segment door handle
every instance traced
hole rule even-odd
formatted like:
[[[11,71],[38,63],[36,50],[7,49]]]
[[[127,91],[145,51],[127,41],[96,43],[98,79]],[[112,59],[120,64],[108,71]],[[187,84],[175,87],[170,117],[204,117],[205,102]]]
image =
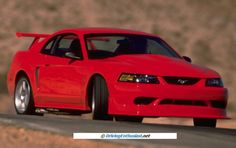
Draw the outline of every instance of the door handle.
[[[49,64],[45,64],[45,67],[49,67],[51,65]]]

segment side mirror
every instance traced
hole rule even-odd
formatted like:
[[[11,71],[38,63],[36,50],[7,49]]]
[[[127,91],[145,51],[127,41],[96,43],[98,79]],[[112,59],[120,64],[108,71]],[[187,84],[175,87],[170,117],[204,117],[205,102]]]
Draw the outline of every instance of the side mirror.
[[[183,59],[188,62],[191,63],[192,61],[190,57],[184,56],[183,55]]]
[[[66,57],[74,59],[81,59],[81,58],[76,56],[73,52],[67,52],[65,53],[65,57]]]

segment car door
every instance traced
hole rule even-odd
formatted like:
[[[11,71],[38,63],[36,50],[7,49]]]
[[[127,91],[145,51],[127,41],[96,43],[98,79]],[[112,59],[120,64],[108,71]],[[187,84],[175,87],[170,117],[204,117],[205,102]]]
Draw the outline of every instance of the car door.
[[[83,90],[82,89],[85,83],[83,78],[84,76],[79,69],[83,69],[83,60],[80,43],[78,43],[79,39],[76,35],[72,34],[62,34],[64,35],[59,35],[55,37],[46,44],[41,53],[42,53],[44,57],[43,60],[43,64],[39,66],[38,73],[39,93],[39,102],[48,104],[51,107],[55,107],[66,108],[72,105],[82,105],[84,102],[82,98],[82,94]],[[74,56],[79,58],[72,58],[65,55],[69,52],[75,52]],[[76,40],[78,45],[72,45]]]

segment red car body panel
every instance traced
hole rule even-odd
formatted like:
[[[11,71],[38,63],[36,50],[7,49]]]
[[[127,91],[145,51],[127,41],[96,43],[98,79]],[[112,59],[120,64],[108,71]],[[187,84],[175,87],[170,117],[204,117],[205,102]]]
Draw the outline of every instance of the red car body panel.
[[[185,61],[184,59],[179,59],[156,55],[124,55],[103,59],[89,59],[87,52],[84,36],[88,34],[117,33],[115,34],[136,34],[156,37],[156,36],[142,32],[120,29],[98,28],[86,28],[82,29],[72,29],[59,31],[52,35],[42,34],[31,34],[17,33],[17,37],[34,37],[35,39],[30,47],[28,51],[18,51],[12,62],[8,75],[8,88],[11,95],[13,95],[16,82],[17,73],[22,72],[26,73],[30,81],[34,98],[35,106],[39,108],[47,108],[70,109],[89,111],[88,100],[88,83],[93,75],[98,74],[102,76],[106,81],[108,87],[109,93],[108,113],[112,115],[122,115],[133,116],[154,117],[165,116],[182,117],[215,118],[226,118],[226,108],[215,107],[212,102],[217,101],[226,105],[227,103],[227,89],[222,87],[205,87],[206,78],[220,78],[219,74],[212,70],[194,65]],[[77,35],[80,40],[83,54],[83,60],[72,60],[68,58],[63,58],[42,54],[40,52],[44,45],[54,36],[66,33],[72,33]],[[119,76],[123,73],[135,73],[156,75],[161,84],[144,84],[124,82],[118,82]],[[166,76],[197,77],[201,80],[192,86],[186,86],[169,84],[162,78]],[[150,102],[145,104],[139,104],[134,102],[143,99],[150,100]],[[45,38],[42,40],[39,38]],[[194,103],[191,105],[188,103]]]

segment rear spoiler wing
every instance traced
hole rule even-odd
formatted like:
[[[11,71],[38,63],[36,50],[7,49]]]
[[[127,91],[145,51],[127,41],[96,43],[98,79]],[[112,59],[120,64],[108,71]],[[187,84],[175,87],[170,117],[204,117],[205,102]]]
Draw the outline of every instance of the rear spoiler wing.
[[[33,37],[34,39],[31,44],[29,48],[29,50],[32,46],[34,44],[39,41],[40,38],[45,38],[51,35],[47,34],[43,34],[31,33],[17,32],[16,31],[16,36],[19,37]]]

